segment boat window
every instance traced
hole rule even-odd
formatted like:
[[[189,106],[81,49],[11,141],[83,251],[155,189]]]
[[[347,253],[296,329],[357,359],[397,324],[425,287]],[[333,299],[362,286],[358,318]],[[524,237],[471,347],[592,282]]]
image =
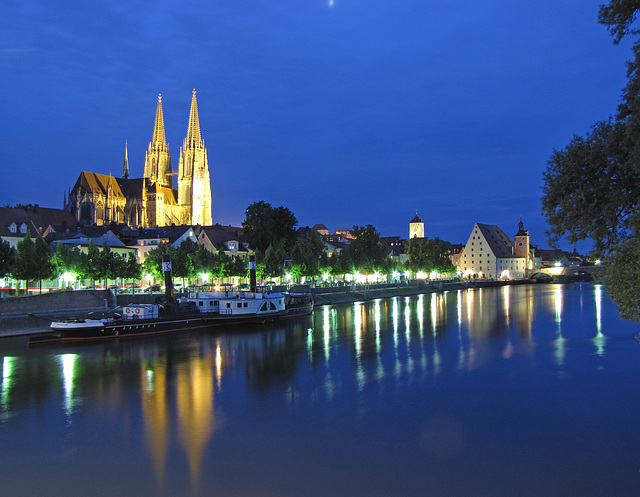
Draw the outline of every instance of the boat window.
[[[246,301],[243,305],[245,308],[248,307],[248,303]]]
[[[212,306],[214,305],[214,301],[210,301],[209,305]]]
[[[199,301],[198,304],[199,306],[203,306],[204,302],[203,301]]]
[[[266,311],[267,309],[267,303],[265,303],[267,302],[263,303],[260,309],[260,311]]]
[[[226,306],[227,308],[231,308],[231,303],[227,303]]]
[[[237,303],[237,308],[241,308],[242,307],[242,303]]]
[[[270,302],[269,305],[270,310],[275,310],[276,308],[274,304],[272,303],[274,302]]]

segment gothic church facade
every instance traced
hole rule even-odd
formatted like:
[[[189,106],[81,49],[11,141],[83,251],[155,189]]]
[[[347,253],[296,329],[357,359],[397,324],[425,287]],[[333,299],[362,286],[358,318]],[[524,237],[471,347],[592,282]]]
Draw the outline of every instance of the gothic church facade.
[[[146,152],[143,178],[129,178],[128,150],[126,145],[122,177],[118,178],[108,175],[83,171],[67,196],[65,208],[73,214],[78,222],[87,225],[125,224],[132,228],[145,227],[158,227],[174,225],[212,225],[212,201],[207,151],[201,136],[195,88],[192,97],[187,135],[180,150],[176,188],[174,189],[173,167],[165,134],[161,94],[158,98],[153,136]]]

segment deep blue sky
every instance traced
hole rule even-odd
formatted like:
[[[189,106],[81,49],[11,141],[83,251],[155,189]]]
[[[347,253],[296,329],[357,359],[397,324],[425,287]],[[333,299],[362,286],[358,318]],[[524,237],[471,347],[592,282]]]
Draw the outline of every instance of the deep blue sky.
[[[167,139],[175,168],[187,129],[191,90],[197,89],[202,134],[208,149],[214,203],[213,222],[240,225],[247,205],[259,200],[291,208],[301,226],[323,223],[330,229],[372,224],[385,236],[408,236],[408,223],[417,211],[425,223],[426,235],[464,244],[475,222],[496,224],[512,236],[522,215],[535,243],[547,247],[540,207],[542,173],[553,148],[563,148],[574,134],[583,135],[592,124],[613,114],[626,80],[624,61],[630,57],[629,45],[614,46],[606,29],[597,23],[597,7],[606,0],[490,0],[458,2],[427,0],[340,0],[130,1],[5,0],[0,8],[0,157],[4,179],[0,184],[0,204],[33,203],[60,208],[65,190],[73,185],[81,170],[121,176],[125,139],[129,144],[131,177],[142,177],[145,151],[152,136],[158,92],[162,94]]]

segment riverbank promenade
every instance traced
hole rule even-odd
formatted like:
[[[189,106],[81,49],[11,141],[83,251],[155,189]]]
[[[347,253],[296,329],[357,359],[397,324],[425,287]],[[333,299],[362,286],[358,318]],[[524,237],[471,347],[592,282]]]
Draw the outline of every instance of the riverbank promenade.
[[[49,332],[51,322],[56,319],[85,318],[89,313],[113,311],[117,305],[132,303],[149,303],[158,295],[145,293],[130,295],[120,295],[116,297],[110,290],[81,290],[56,292],[26,297],[14,297],[0,300],[0,337]],[[394,284],[347,285],[331,286],[319,286],[311,288],[316,306],[346,304],[383,298],[398,297],[479,287],[499,286],[519,284],[530,284],[531,280],[490,281],[446,280],[442,281],[416,280]]]

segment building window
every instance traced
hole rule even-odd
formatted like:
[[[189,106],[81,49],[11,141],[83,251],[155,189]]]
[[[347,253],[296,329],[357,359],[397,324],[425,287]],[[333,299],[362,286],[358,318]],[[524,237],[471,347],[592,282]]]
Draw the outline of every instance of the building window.
[[[17,227],[15,223],[12,223],[9,227],[9,231],[12,233],[16,233],[17,229]]]
[[[23,223],[20,227],[20,231],[22,234],[26,234],[27,232],[27,225]]]

